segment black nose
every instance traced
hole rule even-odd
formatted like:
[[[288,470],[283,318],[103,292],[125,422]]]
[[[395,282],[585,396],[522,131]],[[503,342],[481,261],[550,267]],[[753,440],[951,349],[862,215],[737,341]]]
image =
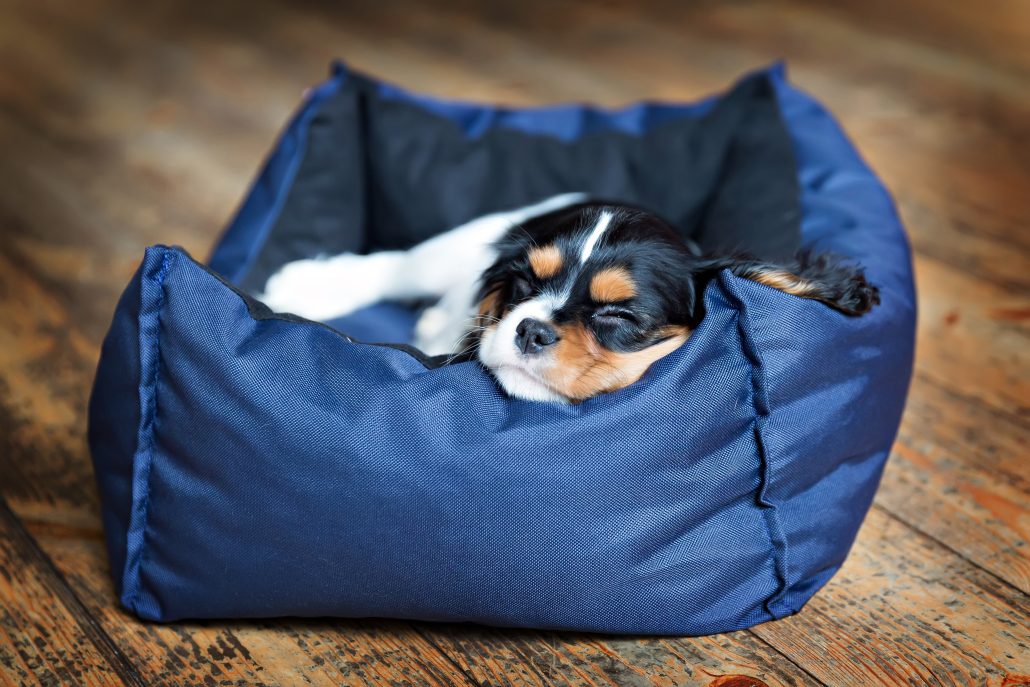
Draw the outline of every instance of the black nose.
[[[537,354],[545,348],[555,343],[559,338],[554,328],[547,324],[536,319],[526,318],[519,323],[516,328],[515,344],[523,354],[530,355]]]

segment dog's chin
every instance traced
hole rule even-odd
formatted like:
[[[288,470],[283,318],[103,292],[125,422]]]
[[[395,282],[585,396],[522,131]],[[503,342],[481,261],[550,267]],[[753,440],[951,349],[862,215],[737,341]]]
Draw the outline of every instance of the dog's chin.
[[[492,367],[488,367],[506,393],[512,397],[527,400],[548,402],[569,403],[569,399],[559,394],[537,378],[533,373],[516,364],[505,364]]]

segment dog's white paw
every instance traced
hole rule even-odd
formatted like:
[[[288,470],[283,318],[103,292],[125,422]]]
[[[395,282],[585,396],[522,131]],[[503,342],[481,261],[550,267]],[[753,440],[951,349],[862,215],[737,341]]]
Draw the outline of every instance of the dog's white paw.
[[[464,333],[463,327],[455,327],[454,316],[441,306],[432,306],[423,311],[415,326],[413,343],[418,349],[431,356],[456,353]]]
[[[455,354],[460,352],[460,347],[474,320],[474,310],[468,301],[472,287],[453,290],[444,295],[437,304],[424,310],[416,324],[414,332],[414,345],[429,355]]]
[[[311,319],[322,320],[340,317],[381,300],[386,296],[386,287],[394,276],[396,258],[389,254],[375,254],[369,255],[343,254],[335,257],[300,260],[287,263],[267,281],[264,292],[256,297],[277,312],[287,312]]]

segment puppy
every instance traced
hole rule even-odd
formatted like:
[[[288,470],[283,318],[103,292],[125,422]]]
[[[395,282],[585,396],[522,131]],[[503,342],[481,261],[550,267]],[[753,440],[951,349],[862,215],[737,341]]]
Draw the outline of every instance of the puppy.
[[[825,256],[802,255],[791,264],[775,265],[740,257],[702,257],[664,220],[639,208],[593,201],[582,194],[565,194],[531,206],[481,217],[405,251],[387,251],[364,255],[350,254],[288,263],[268,280],[262,299],[273,309],[325,321],[382,300],[433,300],[416,325],[415,345],[429,355],[450,354],[453,359],[478,358],[510,396],[529,400],[573,403],[632,384],[655,362],[681,346],[703,317],[702,298],[705,286],[721,269],[801,298],[814,299],[851,317],[865,313],[880,301],[877,288],[867,283],[860,269]]]

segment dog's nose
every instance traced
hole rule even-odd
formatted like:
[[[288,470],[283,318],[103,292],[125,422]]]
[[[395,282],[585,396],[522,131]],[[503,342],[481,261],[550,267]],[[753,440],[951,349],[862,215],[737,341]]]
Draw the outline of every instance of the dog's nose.
[[[545,348],[556,343],[559,338],[555,329],[546,323],[532,318],[525,318],[516,327],[515,345],[522,353],[528,355],[537,354]]]

